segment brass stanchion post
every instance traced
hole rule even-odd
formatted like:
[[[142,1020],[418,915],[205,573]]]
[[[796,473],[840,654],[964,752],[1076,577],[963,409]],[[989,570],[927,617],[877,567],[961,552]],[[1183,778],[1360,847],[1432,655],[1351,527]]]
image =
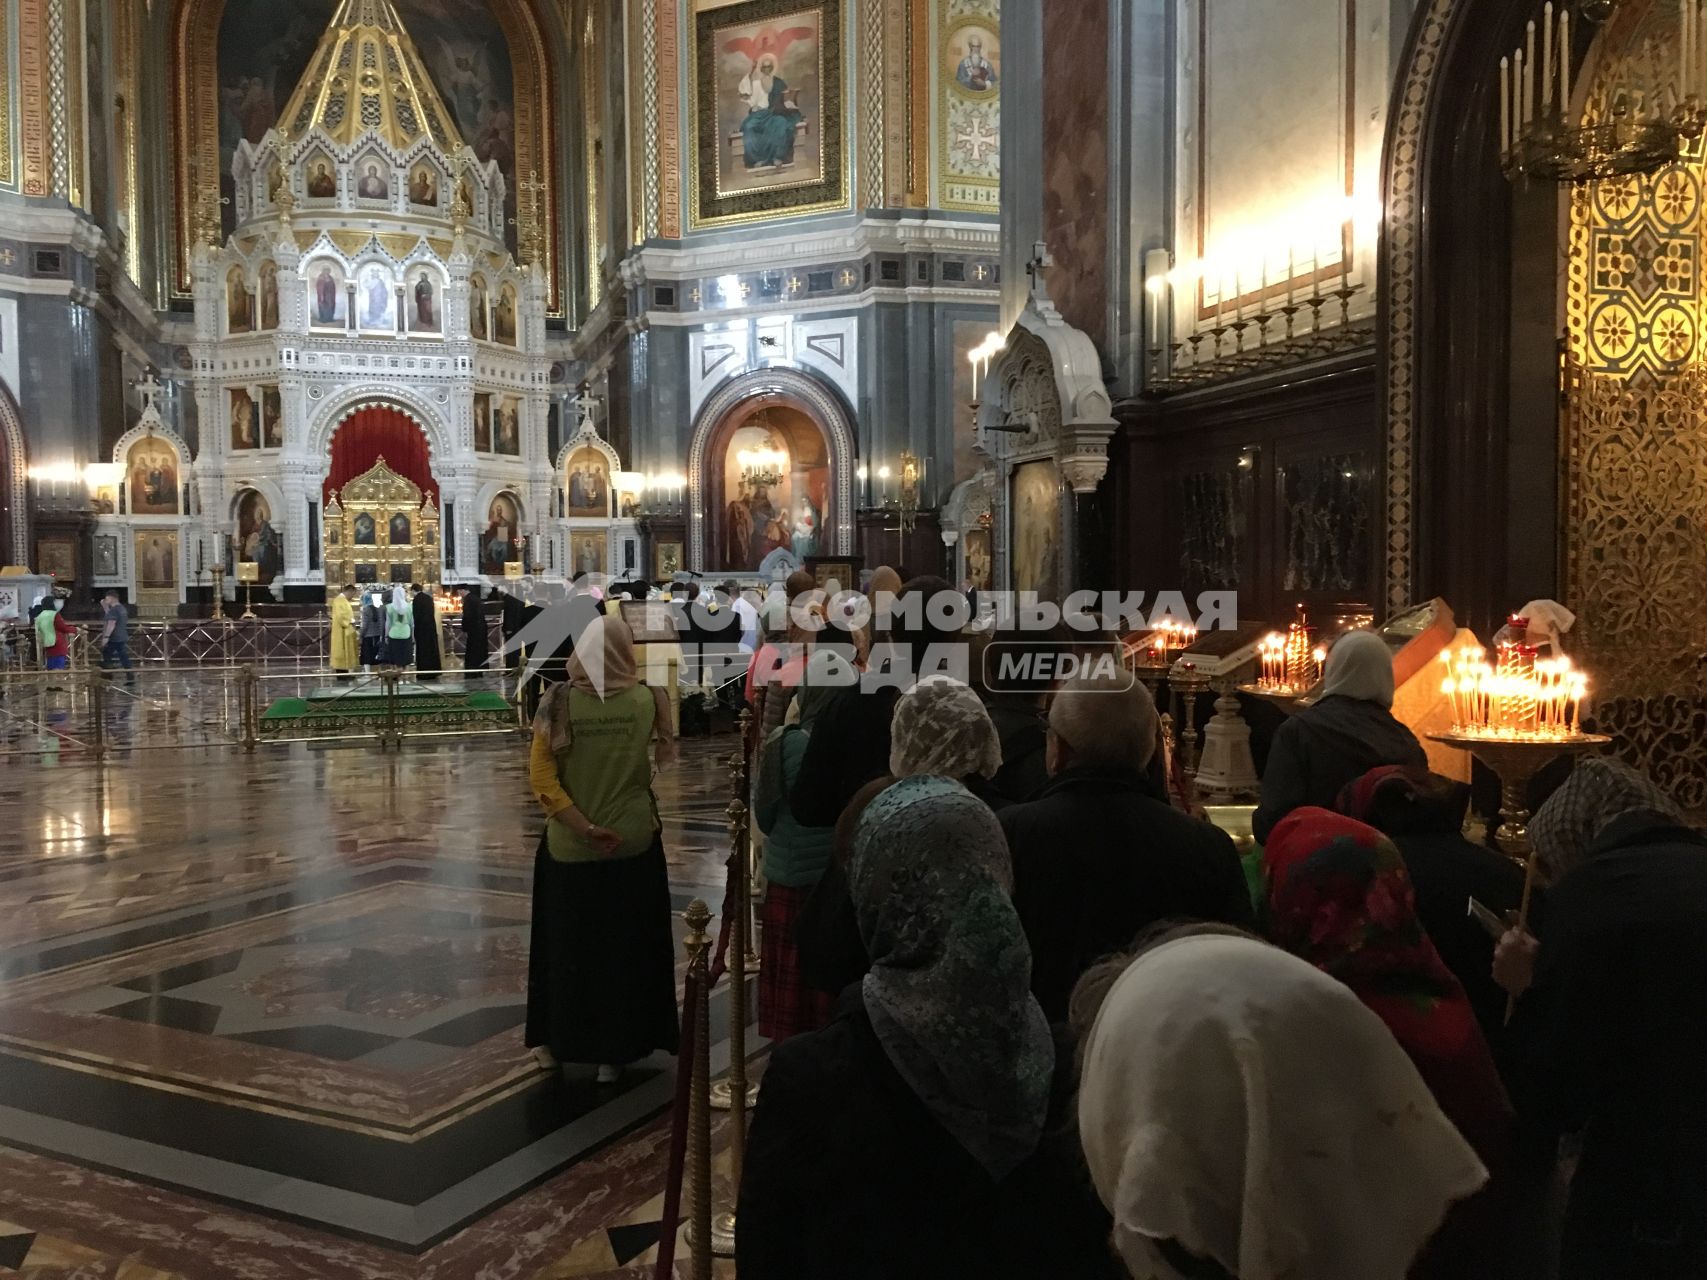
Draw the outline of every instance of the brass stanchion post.
[[[89,684],[91,713],[93,724],[92,733],[94,750],[97,760],[104,759],[107,752],[105,717],[105,683],[104,672],[97,669],[89,669],[87,673]]]
[[[687,1171],[691,1186],[687,1236],[690,1248],[692,1280],[713,1280],[712,1234],[711,1116],[708,1098],[710,1066],[709,990],[710,910],[704,901],[696,899],[689,906],[683,916],[689,931],[685,942],[689,960],[688,990],[696,1002],[692,1043],[689,1047],[691,1073]]]
[[[758,971],[758,958],[755,952],[750,829],[751,815],[746,800],[751,791],[750,758],[746,753],[752,712],[742,710],[738,750],[730,756],[731,800],[726,810],[731,846],[725,913],[730,927],[730,960],[731,1062],[729,1076],[711,1086],[711,1106],[718,1110],[732,1110],[734,1097],[744,1096],[748,1110],[755,1104],[757,1088],[746,1083],[747,979]],[[734,1151],[737,1181],[745,1138],[744,1123],[737,1130]],[[730,1239],[733,1248],[731,1214]]]

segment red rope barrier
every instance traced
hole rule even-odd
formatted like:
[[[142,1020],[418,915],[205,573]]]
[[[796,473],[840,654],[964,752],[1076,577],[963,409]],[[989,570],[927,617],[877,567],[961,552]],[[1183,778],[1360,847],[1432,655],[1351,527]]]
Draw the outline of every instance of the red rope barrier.
[[[690,1098],[694,1037],[700,1034],[697,1017],[698,1004],[697,974],[690,968],[685,982],[672,1131],[662,1214],[656,1280],[672,1280],[676,1240],[679,1229],[687,1143],[691,1111]]]

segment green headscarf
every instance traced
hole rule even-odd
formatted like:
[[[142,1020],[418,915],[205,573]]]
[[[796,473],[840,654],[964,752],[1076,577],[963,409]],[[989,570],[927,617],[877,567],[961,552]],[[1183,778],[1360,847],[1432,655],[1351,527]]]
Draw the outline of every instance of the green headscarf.
[[[937,1120],[994,1179],[1004,1177],[1032,1154],[1043,1132],[1055,1060],[1053,1040],[1043,1012],[1031,992],[1031,953],[1009,893],[1013,872],[1005,837],[991,810],[956,781],[936,776],[899,781],[870,803],[857,826],[848,876],[860,932],[873,965],[861,987],[868,1015],[890,1061]]]

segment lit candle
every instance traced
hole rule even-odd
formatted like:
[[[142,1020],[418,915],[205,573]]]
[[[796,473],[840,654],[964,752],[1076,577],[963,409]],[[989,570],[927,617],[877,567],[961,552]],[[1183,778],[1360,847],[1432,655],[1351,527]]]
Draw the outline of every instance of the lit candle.
[[[1530,123],[1533,119],[1535,104],[1535,83],[1536,33],[1535,24],[1532,19],[1527,25],[1524,66],[1524,123]]]
[[[1562,116],[1569,111],[1571,95],[1571,70],[1572,54],[1570,36],[1570,13],[1568,7],[1560,13],[1559,58],[1560,62],[1561,90],[1560,108]]]
[[[1502,155],[1508,154],[1511,148],[1510,77],[1510,58],[1501,57],[1500,64],[1501,85],[1500,90],[1500,134]]]
[[[1545,4],[1542,24],[1543,36],[1542,83],[1542,110],[1544,115],[1551,108],[1553,89],[1553,14],[1554,6],[1551,0]]]

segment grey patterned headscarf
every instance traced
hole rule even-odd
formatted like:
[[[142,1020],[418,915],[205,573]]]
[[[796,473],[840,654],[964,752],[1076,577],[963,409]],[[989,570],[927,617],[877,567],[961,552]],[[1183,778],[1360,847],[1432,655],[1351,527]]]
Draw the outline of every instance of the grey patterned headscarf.
[[[1671,798],[1642,773],[1617,759],[1591,757],[1578,764],[1564,784],[1539,808],[1528,828],[1536,851],[1555,878],[1583,861],[1600,832],[1613,820],[1633,811],[1654,813],[1683,826],[1685,817]]]
[[[892,717],[889,773],[898,778],[932,775],[962,780],[973,775],[990,779],[1002,766],[1000,737],[982,700],[968,685],[947,675],[933,675],[920,681],[899,698]]]
[[[867,1011],[890,1062],[946,1130],[994,1178],[1002,1178],[1033,1153],[1044,1129],[1055,1058],[1053,1042],[1045,1016],[1030,990],[1032,956],[1009,894],[1012,872],[1006,841],[993,813],[957,782],[937,776],[899,781],[870,803],[856,830],[848,877],[860,932],[873,962],[862,988]]]

